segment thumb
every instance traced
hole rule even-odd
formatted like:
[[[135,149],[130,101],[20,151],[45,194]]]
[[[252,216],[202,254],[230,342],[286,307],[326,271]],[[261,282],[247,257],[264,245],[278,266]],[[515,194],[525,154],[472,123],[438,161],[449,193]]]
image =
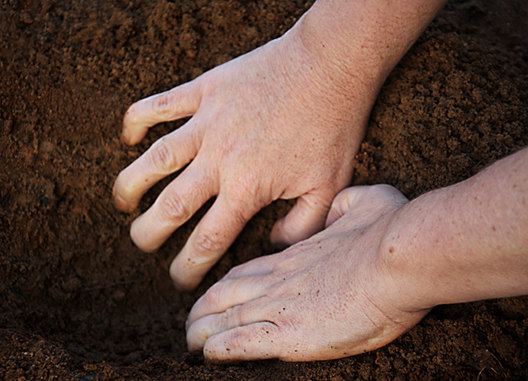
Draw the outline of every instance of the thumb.
[[[349,187],[340,192],[334,199],[331,206],[327,216],[325,224],[325,228],[331,225],[346,213],[357,200],[362,187]]]
[[[342,191],[334,198],[325,223],[325,228],[329,226],[349,211],[353,211],[354,218],[358,224],[365,219],[372,217],[373,214],[382,212],[388,207],[394,207],[408,202],[407,198],[395,188],[389,185],[383,184],[369,186],[355,186],[347,188]]]
[[[273,244],[281,246],[288,246],[307,238],[318,232],[324,228],[324,224],[331,200],[327,200],[313,193],[303,195],[299,198],[294,206],[286,216],[276,222],[270,234],[270,239]]]

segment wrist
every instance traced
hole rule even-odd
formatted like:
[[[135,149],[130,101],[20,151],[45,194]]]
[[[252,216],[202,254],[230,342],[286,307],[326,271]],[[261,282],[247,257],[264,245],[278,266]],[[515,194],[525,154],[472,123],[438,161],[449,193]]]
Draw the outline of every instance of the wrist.
[[[455,215],[454,211],[462,208],[452,203],[465,185],[465,182],[432,191],[422,195],[405,205],[396,212],[388,225],[386,233],[380,245],[380,257],[390,275],[391,285],[395,292],[393,297],[401,308],[408,311],[414,311],[432,308],[440,304],[463,302],[474,300],[463,296],[467,291],[467,276],[471,270],[471,262],[464,258],[464,249],[468,245],[460,229],[453,229]]]
[[[457,233],[452,229],[453,207],[452,201],[465,183],[461,183],[429,192],[418,197],[397,210],[387,227],[386,233],[383,238],[380,245],[380,259],[387,271],[393,292],[392,296],[400,308],[407,311],[415,311],[429,309],[441,304],[469,301],[459,299],[458,292],[464,288],[464,272],[467,264],[460,254],[462,235],[461,230]]]
[[[389,287],[396,304],[409,311],[431,308],[441,304],[460,303],[486,299],[526,295],[528,288],[527,253],[528,242],[526,234],[528,224],[524,204],[527,183],[512,174],[524,171],[528,156],[525,150],[500,161],[473,177],[460,183],[427,193],[400,208],[391,219],[380,245],[379,258],[390,282]]]
[[[345,45],[335,44],[337,38],[326,38],[327,33],[319,35],[318,31],[324,29],[322,25],[316,26],[317,20],[312,20],[311,8],[288,32],[274,42],[280,46],[279,50],[287,63],[280,68],[283,72],[277,73],[283,78],[295,78],[294,86],[302,99],[317,98],[317,106],[324,110],[319,117],[320,126],[335,129],[336,120],[346,128],[358,145],[363,137],[371,110],[386,76],[372,70],[368,71],[361,63],[354,65],[352,56],[343,54],[349,49]]]
[[[350,90],[361,83],[375,96],[390,72],[399,61],[438,12],[446,1],[442,0],[404,0],[396,2],[387,2],[383,0],[362,1],[318,0],[303,16],[291,30],[297,32],[304,48],[321,66],[330,68],[332,76],[341,77],[343,83],[351,82]]]
[[[388,283],[385,287],[388,291],[388,296],[396,308],[405,311],[411,312],[429,309],[435,306],[431,301],[427,284],[422,284],[422,279],[416,256],[416,241],[420,239],[419,232],[420,217],[416,213],[420,208],[415,206],[419,201],[415,199],[401,207],[392,214],[380,243],[378,257],[380,266],[383,270],[384,276]]]
[[[336,93],[352,99],[357,95],[358,99],[371,99],[373,103],[386,77],[394,65],[384,72],[382,62],[371,57],[361,56],[358,47],[354,45],[354,41],[349,41],[350,27],[344,27],[341,23],[331,24],[335,21],[332,16],[335,11],[330,14],[326,9],[320,9],[317,1],[312,8],[304,14],[284,38],[291,38],[302,53],[310,62],[311,75],[317,76],[319,80],[332,84]]]

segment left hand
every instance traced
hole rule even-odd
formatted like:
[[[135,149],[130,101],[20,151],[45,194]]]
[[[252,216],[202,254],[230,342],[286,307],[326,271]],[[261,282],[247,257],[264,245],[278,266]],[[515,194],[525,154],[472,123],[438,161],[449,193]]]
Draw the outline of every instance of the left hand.
[[[206,359],[214,361],[231,361],[276,358],[288,361],[305,361],[335,359],[365,352],[385,345],[415,325],[427,314],[428,309],[410,310],[405,307],[401,291],[406,285],[396,284],[379,252],[380,245],[392,216],[408,201],[397,189],[386,185],[350,187],[340,193],[333,202],[326,224],[328,228],[309,239],[293,246],[281,253],[259,258],[232,269],[224,278],[210,288],[196,303],[190,313],[187,324],[187,339],[189,350],[203,350]]]

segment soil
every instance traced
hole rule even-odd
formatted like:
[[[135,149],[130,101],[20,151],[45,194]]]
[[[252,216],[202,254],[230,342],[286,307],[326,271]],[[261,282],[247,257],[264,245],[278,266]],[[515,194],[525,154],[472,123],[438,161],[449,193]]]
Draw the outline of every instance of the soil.
[[[145,254],[132,245],[127,231],[134,216],[118,212],[111,202],[111,188],[117,173],[160,137],[182,123],[169,123],[151,130],[145,142],[131,148],[119,142],[120,124],[124,111],[131,102],[186,81],[215,66],[252,49],[285,32],[310,5],[310,1],[160,0],[79,1],[45,0],[1,0],[0,5],[0,293],[0,378],[9,380],[46,379],[114,380],[119,379],[311,379],[315,380],[384,379],[525,379],[528,375],[528,297],[523,297],[437,307],[410,332],[378,351],[335,361],[304,363],[262,361],[230,365],[205,364],[202,355],[186,351],[184,320],[194,301],[232,266],[272,251],[267,239],[273,221],[285,213],[291,204],[279,201],[256,216],[198,289],[190,295],[174,291],[168,276],[168,265],[199,219],[193,218],[155,254]],[[354,184],[391,183],[410,197],[465,179],[491,163],[528,145],[528,5],[522,0],[495,1],[473,0],[450,3],[396,68],[384,86],[372,114],[368,134],[355,161]],[[146,210],[167,181],[148,192],[139,209]]]

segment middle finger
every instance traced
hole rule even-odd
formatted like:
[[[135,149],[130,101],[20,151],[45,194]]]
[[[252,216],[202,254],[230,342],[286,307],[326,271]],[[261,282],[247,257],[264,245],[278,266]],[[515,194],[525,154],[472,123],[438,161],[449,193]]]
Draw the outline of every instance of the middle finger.
[[[261,275],[235,279],[225,279],[218,282],[209,288],[206,293],[201,296],[196,302],[192,308],[187,319],[186,326],[190,326],[195,321],[204,316],[212,314],[220,313],[234,306],[245,303],[250,300],[255,299],[265,294],[268,286],[272,279],[266,275]]]

